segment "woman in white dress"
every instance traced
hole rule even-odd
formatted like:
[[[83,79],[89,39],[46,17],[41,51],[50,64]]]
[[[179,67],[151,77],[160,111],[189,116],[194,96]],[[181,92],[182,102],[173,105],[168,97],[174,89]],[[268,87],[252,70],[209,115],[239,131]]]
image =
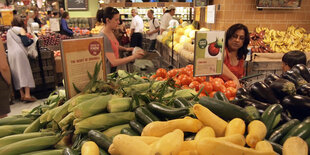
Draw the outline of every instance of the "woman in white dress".
[[[36,101],[36,98],[32,97],[30,94],[30,88],[34,88],[35,86],[34,79],[32,73],[31,67],[28,59],[26,46],[27,47],[29,46],[34,42],[26,36],[26,32],[24,28],[25,27],[24,22],[20,17],[16,16],[13,19],[12,24],[12,28],[8,30],[7,37],[8,55],[8,59],[12,74],[14,87],[15,89],[20,91],[21,99],[23,101],[31,102]]]

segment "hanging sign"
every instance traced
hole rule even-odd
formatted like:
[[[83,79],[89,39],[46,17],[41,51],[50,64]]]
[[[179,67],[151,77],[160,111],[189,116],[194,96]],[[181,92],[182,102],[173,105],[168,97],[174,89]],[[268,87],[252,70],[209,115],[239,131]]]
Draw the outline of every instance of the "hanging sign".
[[[208,10],[205,11],[206,13],[205,19],[206,23],[213,24],[215,23],[215,5],[209,5],[205,8]]]
[[[61,19],[57,18],[50,18],[49,21],[50,25],[49,23],[51,31],[56,32],[60,31],[60,25],[59,20]]]
[[[76,93],[74,86],[80,90],[84,90],[83,89],[89,81],[88,72],[92,75],[96,64],[102,62],[100,71],[98,75],[98,79],[106,80],[105,62],[103,48],[103,37],[99,37],[93,38],[73,39],[67,40],[63,40],[61,44],[61,52],[64,75],[65,85],[67,96],[69,98],[73,97]]]
[[[194,46],[195,46],[194,53],[194,76],[203,76],[214,75],[218,75],[222,74],[223,68],[224,56],[225,42],[225,31],[196,31],[195,39],[195,43]]]

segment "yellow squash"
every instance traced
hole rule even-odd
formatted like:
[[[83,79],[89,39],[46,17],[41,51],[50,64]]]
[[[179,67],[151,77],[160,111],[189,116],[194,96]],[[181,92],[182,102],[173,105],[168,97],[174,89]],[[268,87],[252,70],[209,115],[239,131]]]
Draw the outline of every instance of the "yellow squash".
[[[244,146],[246,142],[245,141],[245,137],[243,135],[239,134],[235,134],[228,136],[224,137],[220,137],[216,139],[222,140],[228,142],[229,142],[242,146]]]
[[[269,151],[274,151],[272,146],[269,142],[264,140],[265,141],[261,141],[256,144],[255,150],[262,151],[271,152]]]
[[[151,155],[177,155],[181,148],[183,142],[184,136],[184,132],[179,129],[174,130],[174,131],[167,134],[162,137],[156,142],[151,145],[152,147]]]
[[[255,148],[257,142],[261,141],[265,138],[267,131],[267,129],[264,123],[258,120],[255,120],[251,122],[250,123],[248,126],[248,135],[246,137],[246,141],[247,145],[251,147],[251,148]]]
[[[277,153],[273,152],[265,152],[259,151],[249,148],[234,144],[233,143],[224,141],[218,138],[204,138],[204,139],[199,141],[197,144],[197,150],[200,155],[277,155]]]
[[[160,137],[175,130],[175,129],[179,129],[185,132],[191,132],[195,133],[199,131],[203,126],[203,125],[198,119],[188,118],[185,118],[181,119],[177,119],[166,121],[158,121],[152,122],[147,125],[144,127],[141,135],[144,136],[151,136]]]
[[[99,155],[99,148],[95,142],[91,141],[89,141],[85,142],[82,146],[81,151],[81,155]]]
[[[117,153],[119,153],[119,155],[149,155],[151,151],[151,147],[142,141],[136,138],[134,138],[130,136],[122,134],[118,134],[120,135],[115,136],[113,140],[113,144]],[[111,153],[110,151],[110,147],[109,150],[110,154]]]
[[[235,118],[229,122],[226,128],[225,135],[226,136],[232,135],[235,134],[239,134],[244,135],[246,126],[245,127],[245,123],[242,119],[238,118]]]
[[[196,140],[188,140],[190,141],[185,141],[183,142],[181,147],[180,152],[191,151],[195,151],[197,147],[196,148],[197,142]]]
[[[283,151],[282,149],[283,155],[308,155],[308,148],[307,144],[304,140],[299,137],[291,137],[289,138],[284,142],[283,147]]]
[[[196,142],[197,141],[202,139],[206,137],[215,137],[215,133],[213,129],[210,127],[207,126],[199,130],[195,137]]]
[[[218,137],[224,136],[226,128],[226,127],[228,123],[213,113],[207,108],[199,104],[195,104],[193,108],[194,112],[197,117],[205,126],[209,126],[213,128],[215,132],[217,138]]]

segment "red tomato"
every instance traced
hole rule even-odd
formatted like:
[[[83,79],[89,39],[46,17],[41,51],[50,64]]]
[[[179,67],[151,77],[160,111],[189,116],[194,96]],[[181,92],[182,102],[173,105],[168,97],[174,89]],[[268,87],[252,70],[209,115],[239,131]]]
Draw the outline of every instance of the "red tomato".
[[[223,92],[228,99],[231,97],[232,97],[231,91],[227,89]]]
[[[167,77],[172,78],[175,76],[176,76],[177,72],[177,70],[173,69],[167,72]]]
[[[226,88],[226,89],[231,91],[232,97],[235,97],[236,95],[237,89],[232,87],[230,87]]]
[[[189,76],[185,76],[181,79],[179,80],[181,80],[181,84],[184,85],[189,85],[192,81],[192,80]]]
[[[213,97],[216,92],[217,91],[211,91],[213,92],[209,93],[209,97],[213,98]]]
[[[156,71],[156,76],[159,77],[165,78],[167,76],[167,72],[166,69],[160,68]]]
[[[201,76],[203,77],[199,77],[203,83],[204,82],[206,81],[206,76]]]
[[[206,94],[201,92],[199,95],[199,99],[200,98],[204,96],[206,96]]]
[[[211,56],[215,56],[219,54],[220,48],[216,47],[216,42],[212,42],[214,43],[209,44],[208,51]]]
[[[231,87],[236,88],[237,85],[231,80],[230,80],[226,82],[225,83],[225,87]]]
[[[180,80],[176,78],[175,80],[174,78],[175,83],[175,87],[176,87],[180,88],[181,86],[181,81]]]
[[[227,100],[231,101],[235,99],[235,97],[231,97]]]
[[[206,93],[204,92],[211,93],[213,91],[213,87],[211,83],[209,82],[202,82],[199,86],[199,91],[203,86],[204,88],[203,92]]]
[[[158,77],[154,80],[161,81],[164,79],[162,77]]]
[[[150,79],[155,79],[156,78],[156,74],[155,74],[151,76]]]
[[[224,84],[224,83],[223,79],[219,78],[214,78],[213,81],[219,81],[223,86]]]
[[[191,63],[189,66],[188,64],[185,68],[192,70],[193,70],[193,66],[194,67]]]
[[[179,71],[179,75],[183,74],[187,74],[187,70],[184,68],[180,68]]]
[[[140,77],[143,79],[147,79],[147,77],[145,76]]]
[[[187,75],[185,74],[179,74],[178,79],[180,79],[180,81],[183,77],[187,77]]]
[[[194,90],[199,91],[199,87],[200,83],[197,81],[193,81],[189,84],[189,88],[196,89]]]
[[[220,86],[220,91],[223,92],[227,91],[226,90],[226,87],[223,85]]]
[[[226,87],[223,85],[222,85],[220,81],[214,80],[212,82],[211,80],[212,87],[213,85],[213,90],[216,91],[221,91],[222,88],[223,90],[222,86]]]
[[[211,76],[208,77],[210,82],[213,81],[214,78]]]
[[[183,89],[190,89],[188,85],[184,85],[180,88]]]
[[[166,78],[164,78],[160,81],[167,81],[168,80],[167,76]]]

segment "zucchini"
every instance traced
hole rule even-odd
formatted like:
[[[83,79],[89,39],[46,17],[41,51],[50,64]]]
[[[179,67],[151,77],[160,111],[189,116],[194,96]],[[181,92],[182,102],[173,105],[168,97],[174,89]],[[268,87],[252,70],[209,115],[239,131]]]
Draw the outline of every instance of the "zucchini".
[[[218,91],[214,94],[213,98],[223,101],[223,102],[227,102],[228,104],[229,101],[225,95],[225,94],[220,91]]]
[[[247,106],[244,108],[247,113],[251,116],[252,120],[259,120],[260,119],[260,115],[258,111],[255,106]]]
[[[187,108],[176,108],[170,107],[158,102],[152,102],[147,105],[147,108],[153,112],[155,114],[157,114],[157,116],[163,116],[169,118],[178,118],[186,115],[189,114],[189,109]]]
[[[309,149],[310,147],[310,137],[307,137],[309,138],[305,139],[306,144],[307,143]]]
[[[63,154],[64,155],[79,155],[79,153],[74,150],[71,149],[67,147],[67,148],[64,149]]]
[[[300,138],[305,139],[310,136],[310,117],[307,117],[307,118],[297,125],[292,128],[281,140],[280,143],[281,144],[283,145],[286,140],[291,137],[295,136],[300,137]]]
[[[140,107],[135,110],[135,115],[138,120],[144,125],[146,125],[154,121],[160,121],[159,118],[152,113],[145,107]]]
[[[268,140],[272,142],[276,142],[276,143],[284,136],[295,126],[301,122],[297,119],[293,119],[275,129],[270,136]]]
[[[90,130],[88,133],[88,138],[89,136],[90,140],[94,141],[98,146],[106,151],[108,151],[109,148],[112,143],[112,140],[105,135],[100,132],[101,131],[94,130]]]
[[[100,155],[110,155],[107,153],[108,152],[104,150],[99,147],[99,151]]]
[[[142,124],[135,120],[133,120],[129,122],[129,127],[130,125],[131,129],[138,133],[140,136],[142,132],[144,127]]]
[[[266,125],[267,131],[267,138],[270,133],[272,129],[272,126],[275,120],[277,115],[281,113],[283,109],[281,105],[279,104],[272,104],[274,105],[270,105],[263,113],[261,117],[261,121]]]
[[[187,107],[192,107],[193,106],[189,101],[182,97],[179,97],[175,99],[174,102],[174,107],[178,108]]]
[[[134,131],[130,128],[124,128],[121,130],[121,134],[124,134],[132,136],[139,136],[139,134]]]
[[[281,155],[282,153],[282,147],[283,149],[282,145],[276,143],[271,141],[267,141],[272,145],[274,151]]]
[[[224,102],[219,100],[208,97],[202,97],[199,99],[199,103],[204,106],[208,108],[210,110],[215,114],[225,120],[231,120],[235,118],[240,118],[244,120],[244,121],[248,123],[252,121],[252,119],[250,115],[242,108],[236,105],[229,103]]]
[[[129,127],[129,124],[124,124],[120,125],[114,126],[102,132],[102,133],[108,137],[109,138],[113,139],[116,135],[120,134],[121,129],[126,128],[124,127]]]
[[[63,151],[65,150],[62,149],[54,149],[50,150],[43,150],[31,152],[23,154],[20,155],[63,155]]]
[[[273,123],[272,128],[273,129],[280,123],[281,119],[281,114],[278,114],[275,119]]]

